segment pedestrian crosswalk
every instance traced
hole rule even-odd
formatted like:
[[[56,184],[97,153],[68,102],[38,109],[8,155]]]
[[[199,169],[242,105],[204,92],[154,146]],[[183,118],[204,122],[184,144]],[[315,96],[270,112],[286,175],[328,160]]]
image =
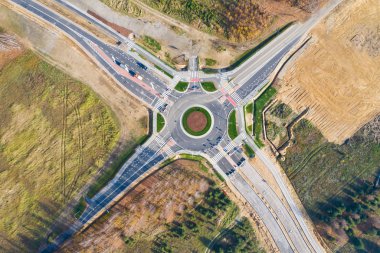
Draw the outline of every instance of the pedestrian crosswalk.
[[[234,100],[235,102],[239,103],[241,100],[242,102],[242,100],[239,95],[235,92],[231,94],[231,96]]]
[[[228,145],[227,145],[222,149],[226,152],[228,152],[237,146],[235,144],[234,142],[229,142]]]
[[[215,156],[211,157],[211,160],[216,163],[220,161],[223,157],[223,154],[220,152],[218,152]]]
[[[228,82],[228,77],[226,73],[224,72],[223,72],[219,74],[221,80],[227,80]]]
[[[171,157],[175,155],[175,154],[169,146],[167,149],[166,148],[164,152],[168,155],[166,156]]]
[[[162,111],[162,109],[164,109],[165,104],[166,104],[164,100],[162,99],[156,98],[158,99],[157,103],[153,106],[160,111]]]
[[[164,140],[158,135],[155,139],[155,140],[158,144],[160,148],[164,146],[166,144],[165,140]]]

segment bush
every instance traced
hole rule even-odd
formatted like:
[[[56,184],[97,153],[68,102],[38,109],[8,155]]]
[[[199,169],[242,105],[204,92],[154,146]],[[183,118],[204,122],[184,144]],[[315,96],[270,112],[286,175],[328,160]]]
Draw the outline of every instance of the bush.
[[[213,66],[218,62],[215,60],[210,58],[206,58],[205,60],[206,62],[206,66]]]
[[[161,46],[158,41],[153,38],[149,36],[145,36],[147,35],[143,36],[143,44],[147,46],[150,49],[156,53],[161,50]]]

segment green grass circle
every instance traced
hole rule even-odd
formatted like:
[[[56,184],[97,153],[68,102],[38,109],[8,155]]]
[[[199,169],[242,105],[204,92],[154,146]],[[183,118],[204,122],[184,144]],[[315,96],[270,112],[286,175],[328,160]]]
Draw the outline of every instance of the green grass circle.
[[[182,117],[182,125],[185,131],[189,134],[195,136],[201,136],[207,133],[209,130],[212,124],[212,119],[210,113],[205,109],[201,107],[192,107],[185,111],[185,112]],[[206,117],[207,121],[206,126],[200,131],[194,131],[188,126],[187,121],[187,120],[189,116],[192,112],[199,112],[203,113]]]

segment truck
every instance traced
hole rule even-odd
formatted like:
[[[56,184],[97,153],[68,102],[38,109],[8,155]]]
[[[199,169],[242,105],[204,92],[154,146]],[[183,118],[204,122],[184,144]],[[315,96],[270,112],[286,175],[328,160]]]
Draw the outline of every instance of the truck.
[[[145,70],[147,70],[147,67],[143,64],[142,63],[137,61],[138,62],[136,62],[139,67]]]

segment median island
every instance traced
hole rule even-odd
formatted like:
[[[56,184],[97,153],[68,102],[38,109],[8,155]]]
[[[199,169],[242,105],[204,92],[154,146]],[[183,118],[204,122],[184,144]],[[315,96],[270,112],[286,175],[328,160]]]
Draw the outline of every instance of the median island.
[[[205,108],[199,107],[191,107],[183,114],[182,121],[182,125],[185,132],[190,135],[195,136],[201,136],[205,134],[210,130],[212,123],[211,115],[210,114]]]

